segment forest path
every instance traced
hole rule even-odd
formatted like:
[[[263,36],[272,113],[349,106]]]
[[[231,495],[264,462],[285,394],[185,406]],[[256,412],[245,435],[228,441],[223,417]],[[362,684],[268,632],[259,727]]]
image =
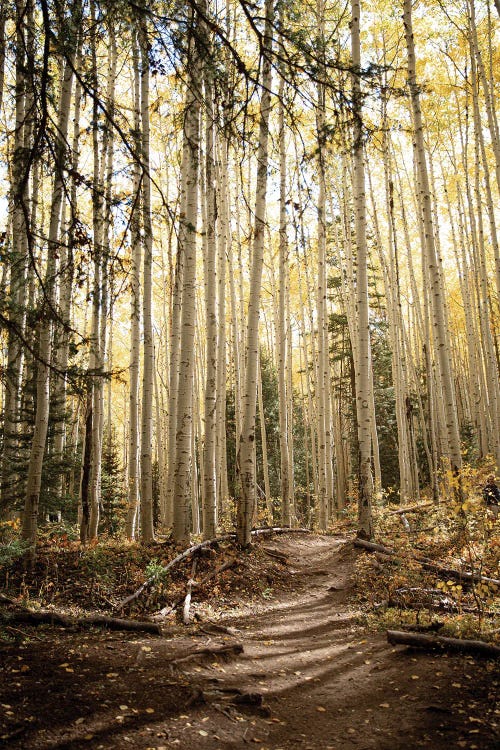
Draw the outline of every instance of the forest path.
[[[179,630],[164,638],[137,637],[120,634],[63,634],[50,644],[26,643],[18,654],[6,651],[5,671],[10,682],[0,686],[0,705],[7,714],[8,733],[1,734],[8,747],[38,750],[94,748],[168,748],[220,750],[243,748],[321,750],[397,750],[410,747],[487,749],[498,747],[499,711],[495,704],[497,679],[491,664],[467,657],[415,652],[388,646],[384,634],[367,635],[359,624],[352,596],[355,560],[361,553],[342,538],[295,534],[276,537],[264,543],[266,550],[287,556],[287,570],[293,582],[293,591],[266,590],[260,604],[244,602],[230,613],[221,613],[216,626]],[[226,659],[216,655],[217,649],[239,645]]]

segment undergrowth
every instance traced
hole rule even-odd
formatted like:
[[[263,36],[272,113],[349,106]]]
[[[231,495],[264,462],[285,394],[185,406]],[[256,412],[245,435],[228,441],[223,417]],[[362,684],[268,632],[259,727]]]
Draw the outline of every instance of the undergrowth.
[[[446,493],[438,505],[431,504],[400,515],[400,506],[384,506],[376,509],[376,541],[395,551],[395,557],[369,553],[360,555],[356,563],[356,583],[357,597],[369,626],[383,628],[414,627],[424,630],[436,630],[441,634],[459,637],[482,637],[496,642],[500,641],[500,603],[498,586],[491,582],[460,580],[424,568],[418,558],[427,560],[453,570],[470,572],[482,577],[499,579],[500,519],[496,519],[484,505],[481,490],[485,472],[467,467],[457,479],[446,477],[444,486]]]

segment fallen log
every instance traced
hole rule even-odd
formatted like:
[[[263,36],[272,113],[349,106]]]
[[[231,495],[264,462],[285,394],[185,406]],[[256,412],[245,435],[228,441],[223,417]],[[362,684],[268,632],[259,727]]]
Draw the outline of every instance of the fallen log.
[[[411,512],[419,512],[425,509],[434,505],[431,501],[426,503],[410,506],[406,506],[390,512],[389,511],[388,516],[400,514],[405,514]]]
[[[432,571],[449,578],[463,582],[468,582],[472,583],[477,582],[489,583],[500,587],[500,580],[482,575],[481,574],[458,570],[441,565],[427,558],[415,556],[410,557],[420,564],[424,569]],[[354,541],[354,546],[366,549],[369,551],[381,553],[390,556],[397,556],[396,551],[381,545],[356,538]]]
[[[233,533],[202,542],[187,549],[182,553],[177,556],[169,563],[148,579],[134,592],[119,603],[114,609],[118,611],[122,609],[128,604],[136,599],[148,588],[156,581],[160,574],[163,574],[179,563],[186,559],[198,551],[225,541],[233,540],[237,536]]]
[[[388,555],[393,556],[397,553],[393,549],[386,547],[383,545],[371,542],[358,538],[354,539],[354,545],[355,547],[367,549],[368,551],[379,552]]]
[[[229,533],[222,536],[202,542],[187,549],[176,557],[169,563],[148,579],[134,592],[123,600],[115,607],[115,611],[120,611],[128,604],[136,599],[148,588],[155,582],[158,577],[166,572],[176,565],[189,557],[193,554],[198,551],[225,541],[236,540],[236,533]],[[311,530],[303,528],[294,529],[286,527],[262,527],[251,532],[252,536],[257,536],[268,533],[270,534],[293,533],[311,533]]]
[[[36,611],[26,610],[5,615],[1,618],[10,623],[21,623],[35,625],[47,624],[68,627],[101,627],[113,630],[120,630],[146,632],[159,635],[162,634],[161,627],[157,624],[153,622],[114,618],[103,615],[93,615],[85,617],[74,617],[50,610],[44,610]]]
[[[414,559],[420,563],[424,569],[436,572],[443,576],[459,581],[473,583],[478,582],[489,583],[500,587],[500,580],[485,576],[477,573],[473,573],[466,571],[462,571],[440,565],[427,558],[421,558],[415,557]]]
[[[13,605],[17,607],[21,606],[20,605],[18,601],[0,592],[0,602],[2,602]]]
[[[431,650],[438,649],[481,656],[485,656],[489,658],[500,658],[500,647],[478,640],[469,640],[437,636],[431,636],[420,633],[412,632],[395,631],[387,630],[387,641],[393,645],[403,645]]]

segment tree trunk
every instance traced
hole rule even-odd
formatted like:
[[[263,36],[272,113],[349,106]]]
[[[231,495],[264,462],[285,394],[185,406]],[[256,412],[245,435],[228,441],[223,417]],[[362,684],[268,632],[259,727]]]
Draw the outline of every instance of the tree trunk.
[[[373,493],[373,481],[371,463],[371,449],[372,445],[371,432],[373,415],[370,408],[372,395],[370,373],[371,362],[370,345],[369,312],[367,273],[366,218],[365,181],[363,155],[363,140],[360,43],[360,0],[353,0],[352,5],[351,37],[352,47],[352,84],[354,117],[353,138],[353,193],[355,209],[355,233],[357,249],[357,275],[356,280],[358,353],[356,365],[356,406],[358,430],[359,460],[358,511],[358,535],[365,539],[371,539],[373,535],[372,505]]]
[[[140,491],[141,495],[140,506],[141,537],[144,542],[149,542],[154,540],[153,515],[152,452],[153,424],[154,351],[152,309],[152,288],[153,244],[151,212],[150,136],[149,113],[149,65],[147,23],[145,14],[141,14],[139,21],[141,116],[142,135],[141,140],[142,175],[142,213],[144,236],[143,281],[143,348],[144,356],[143,367],[140,464]]]
[[[198,203],[199,142],[201,82],[200,52],[192,37],[189,42],[188,81],[184,114],[184,143],[186,151],[186,169],[183,175],[185,181],[182,189],[185,196],[185,215],[181,217],[179,232],[179,251],[184,259],[180,337],[176,440],[176,452],[174,474],[174,538],[176,542],[185,542],[189,539],[190,527],[189,519],[192,487],[192,465],[193,401],[194,353],[196,309],[196,235]],[[195,18],[195,25],[198,29],[198,22]]]
[[[265,27],[263,39],[262,82],[257,160],[257,172],[250,281],[246,334],[246,363],[243,393],[242,429],[239,439],[237,464],[241,483],[241,496],[238,503],[237,514],[237,542],[243,547],[249,546],[251,539],[251,528],[254,510],[256,506],[256,471],[255,460],[257,373],[259,350],[259,324],[262,270],[264,253],[265,209],[267,189],[269,122],[271,106],[271,90],[272,73],[270,56],[272,52],[273,0],[265,0]]]

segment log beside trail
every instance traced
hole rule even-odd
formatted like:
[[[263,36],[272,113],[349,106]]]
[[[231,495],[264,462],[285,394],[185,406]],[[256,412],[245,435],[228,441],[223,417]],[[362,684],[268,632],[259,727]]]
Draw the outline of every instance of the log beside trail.
[[[201,550],[218,544],[227,541],[233,541],[237,538],[235,533],[229,533],[222,536],[209,540],[204,541],[196,545],[190,547],[176,557],[159,571],[148,579],[134,592],[119,603],[115,608],[116,611],[120,611],[128,604],[136,599],[148,588],[155,582],[159,575],[165,573],[179,563]],[[301,528],[297,529],[286,527],[263,527],[251,531],[252,536],[258,536],[268,534],[299,533],[311,533],[310,529]]]
[[[441,576],[447,577],[461,582],[472,583],[481,582],[491,584],[495,586],[500,586],[500,580],[482,575],[477,573],[453,569],[439,564],[428,558],[415,556],[410,557],[420,564],[425,569],[436,573]],[[357,538],[354,541],[354,546],[365,549],[371,552],[377,552],[391,557],[397,555],[396,551],[383,545],[370,542]]]
[[[112,630],[119,630],[139,632],[145,632],[158,635],[162,634],[161,628],[158,624],[153,622],[114,618],[103,615],[92,615],[84,617],[74,617],[54,611],[48,610],[33,611],[29,610],[18,611],[20,612],[8,613],[2,617],[8,623],[21,623],[35,625],[49,624],[50,625],[58,625],[64,627],[100,627]]]
[[[408,513],[413,512],[417,513],[426,509],[434,505],[434,503],[430,502],[425,502],[427,503],[405,506],[400,508],[392,511],[388,513],[389,516]]]
[[[480,640],[469,640],[437,636],[432,636],[415,632],[392,631],[390,629],[387,633],[387,639],[390,644],[395,645],[403,645],[430,650],[440,649],[449,651],[493,658],[500,658],[500,647]]]

